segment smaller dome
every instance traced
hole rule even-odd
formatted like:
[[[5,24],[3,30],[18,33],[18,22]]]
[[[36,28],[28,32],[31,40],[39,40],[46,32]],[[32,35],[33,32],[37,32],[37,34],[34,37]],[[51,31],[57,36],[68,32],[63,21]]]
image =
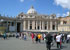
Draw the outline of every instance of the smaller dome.
[[[37,13],[33,6],[30,6],[32,7],[28,10],[27,14],[37,14]]]

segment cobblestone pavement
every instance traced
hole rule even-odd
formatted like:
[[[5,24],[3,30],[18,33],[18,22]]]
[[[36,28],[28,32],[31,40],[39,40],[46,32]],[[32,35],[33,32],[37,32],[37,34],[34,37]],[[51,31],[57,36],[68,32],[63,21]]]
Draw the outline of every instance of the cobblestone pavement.
[[[32,42],[30,38],[26,41],[22,40],[21,40],[14,38],[9,38],[8,40],[4,40],[0,39],[0,50],[47,50],[46,47],[45,43],[42,41],[42,43],[37,43],[39,44],[33,43]],[[63,46],[61,50],[65,50],[70,50],[70,44],[66,44],[66,43],[61,46]],[[56,45],[55,42],[51,49],[54,50],[59,50],[61,49],[57,49],[56,46]]]

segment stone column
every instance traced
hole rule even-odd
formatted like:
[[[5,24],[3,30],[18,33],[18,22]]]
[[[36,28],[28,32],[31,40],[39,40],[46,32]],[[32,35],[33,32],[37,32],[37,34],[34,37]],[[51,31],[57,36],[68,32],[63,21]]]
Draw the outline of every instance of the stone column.
[[[20,28],[21,26],[20,30],[22,33],[23,29],[23,23],[21,21],[21,25]]]
[[[32,21],[32,29],[35,30],[35,21]]]
[[[8,20],[7,23],[7,27],[6,31],[8,32]]]
[[[30,30],[30,21],[28,21],[28,30]]]
[[[37,20],[36,22],[36,31],[37,29]]]
[[[50,30],[52,30],[52,21],[50,21]]]
[[[41,20],[40,22],[40,31],[41,29]]]
[[[57,30],[57,22],[55,20],[55,30]]]
[[[47,22],[47,31],[48,29],[48,20]]]
[[[11,29],[10,31],[12,24],[12,22],[10,20],[9,30],[11,33]]]
[[[12,26],[12,22],[10,22],[10,26]]]
[[[16,33],[17,31],[17,21],[16,23]]]
[[[26,21],[24,21],[23,26],[24,30],[26,30]]]
[[[15,25],[15,20],[14,22],[14,27]]]
[[[44,30],[44,21],[42,21],[42,30]]]
[[[15,33],[16,31],[16,22],[14,21]]]

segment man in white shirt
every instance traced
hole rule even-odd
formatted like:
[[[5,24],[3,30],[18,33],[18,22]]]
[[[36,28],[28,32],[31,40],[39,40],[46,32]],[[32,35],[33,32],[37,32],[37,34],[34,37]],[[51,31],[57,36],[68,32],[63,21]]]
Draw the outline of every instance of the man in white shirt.
[[[68,43],[70,39],[70,35],[68,33],[67,38],[67,43]]]
[[[61,35],[58,34],[56,37],[57,48],[59,48],[60,47],[61,49]]]
[[[44,34],[44,42],[46,39],[45,40],[46,34]]]

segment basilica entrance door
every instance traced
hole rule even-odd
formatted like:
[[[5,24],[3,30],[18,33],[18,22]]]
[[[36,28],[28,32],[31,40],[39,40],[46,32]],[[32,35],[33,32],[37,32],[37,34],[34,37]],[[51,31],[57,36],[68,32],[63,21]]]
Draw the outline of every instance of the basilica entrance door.
[[[17,23],[17,32],[20,32],[20,23]]]

